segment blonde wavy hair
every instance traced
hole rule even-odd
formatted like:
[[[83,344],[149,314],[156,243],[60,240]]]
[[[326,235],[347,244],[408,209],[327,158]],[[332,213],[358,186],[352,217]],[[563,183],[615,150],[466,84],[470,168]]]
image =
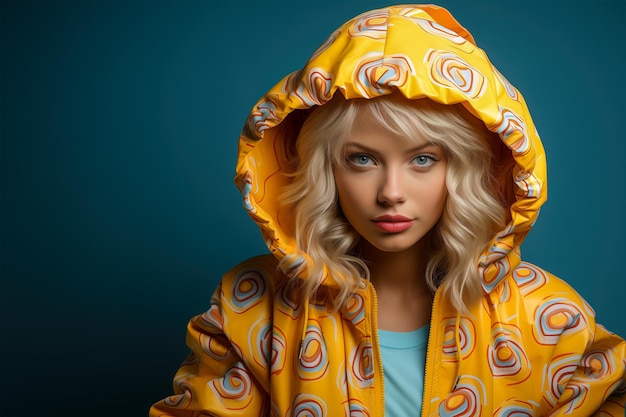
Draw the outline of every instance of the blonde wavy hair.
[[[442,217],[424,239],[428,259],[425,279],[433,293],[440,285],[458,311],[463,312],[482,295],[481,280],[478,271],[478,257],[506,221],[505,199],[501,194],[493,167],[497,165],[493,155],[502,152],[493,148],[501,145],[477,118],[460,105],[443,105],[428,99],[409,100],[395,93],[373,99],[345,99],[339,94],[326,104],[312,110],[305,120],[295,144],[295,158],[292,168],[293,182],[284,189],[281,203],[295,215],[295,236],[298,253],[287,255],[281,262],[281,269],[290,271],[291,276],[305,276],[301,287],[304,297],[313,298],[324,280],[330,278],[338,287],[332,298],[334,308],[341,308],[361,286],[362,278],[369,279],[369,271],[364,261],[357,256],[360,237],[340,212],[332,165],[344,162],[344,144],[353,127],[358,114],[365,113],[392,134],[407,139],[424,137],[432,143],[441,146],[447,154],[446,184],[448,196]]]

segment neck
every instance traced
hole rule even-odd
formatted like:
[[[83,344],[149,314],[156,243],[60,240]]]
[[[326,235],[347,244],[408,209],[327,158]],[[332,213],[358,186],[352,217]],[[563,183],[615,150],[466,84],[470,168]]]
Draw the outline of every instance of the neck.
[[[432,299],[432,295],[425,281],[425,260],[424,251],[418,244],[405,252],[382,252],[370,246],[363,246],[362,251],[363,258],[369,267],[371,280],[378,296],[378,321],[380,329],[395,331],[410,331],[420,328],[430,320],[430,314]]]
[[[400,292],[411,296],[427,294],[431,294],[426,284],[425,277],[426,264],[423,250],[419,242],[414,246],[406,251],[398,252],[383,252],[366,243],[362,247],[362,255],[367,264],[370,271],[371,280],[378,292],[385,291]]]

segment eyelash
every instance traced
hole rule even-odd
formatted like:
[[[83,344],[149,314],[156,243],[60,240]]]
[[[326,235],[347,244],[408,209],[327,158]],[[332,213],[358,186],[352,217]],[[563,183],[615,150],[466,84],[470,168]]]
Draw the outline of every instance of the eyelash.
[[[347,160],[347,161],[356,166],[362,167],[360,166],[365,166],[366,165],[357,163],[357,159],[363,157],[365,157],[369,159],[369,161],[374,161],[374,158],[366,154],[362,153],[356,153],[354,154],[348,155]]]
[[[347,161],[351,164],[357,167],[365,167],[370,165],[368,164],[363,164],[357,163],[357,159],[363,157],[368,158],[368,162],[375,162],[375,159],[369,155],[364,153],[355,153],[347,156]],[[411,159],[412,162],[419,158],[425,158],[429,160],[429,163],[425,165],[414,164],[412,165],[416,166],[420,168],[425,168],[429,167],[433,164],[439,160],[438,158],[433,155],[429,154],[421,154],[417,155]]]
[[[429,164],[427,165],[419,165],[417,166],[424,167],[428,167],[432,165],[434,163],[438,161],[438,160],[435,156],[426,154],[427,155],[418,155],[411,160],[413,161],[419,158],[426,158],[429,160]]]

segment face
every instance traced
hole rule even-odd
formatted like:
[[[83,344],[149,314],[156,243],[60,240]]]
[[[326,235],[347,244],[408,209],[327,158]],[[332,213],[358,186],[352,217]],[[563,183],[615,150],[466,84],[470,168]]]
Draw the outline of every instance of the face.
[[[402,252],[415,246],[433,227],[442,215],[447,195],[445,181],[447,161],[444,149],[421,138],[411,141],[392,135],[367,117],[358,116],[355,130],[348,137],[343,156],[343,162],[333,168],[340,206],[345,216],[355,230],[373,247],[384,252]]]

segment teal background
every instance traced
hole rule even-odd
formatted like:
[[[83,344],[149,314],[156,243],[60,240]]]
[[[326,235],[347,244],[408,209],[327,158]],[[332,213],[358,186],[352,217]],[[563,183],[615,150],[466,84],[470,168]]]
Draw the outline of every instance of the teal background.
[[[266,251],[254,223],[246,216],[232,182],[238,133],[250,108],[262,94],[286,74],[298,68],[337,26],[360,12],[389,4],[382,1],[314,1],[217,2],[183,1],[2,2],[0,6],[1,202],[1,324],[0,417],[146,415],[150,404],[171,392],[171,377],[187,352],[184,341],[187,318],[203,311],[221,274],[244,258]],[[600,323],[626,336],[624,260],[624,117],[626,38],[623,28],[624,2],[521,2],[495,1],[442,1],[471,32],[503,74],[524,93],[548,153],[551,196],[523,249],[523,256],[569,281],[596,309]]]

